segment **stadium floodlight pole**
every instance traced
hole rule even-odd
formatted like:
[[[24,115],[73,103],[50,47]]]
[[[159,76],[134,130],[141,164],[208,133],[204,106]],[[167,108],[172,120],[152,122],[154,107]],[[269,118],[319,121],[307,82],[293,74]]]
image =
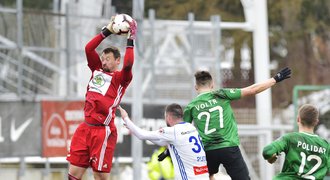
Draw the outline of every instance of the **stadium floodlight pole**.
[[[53,0],[53,13],[58,13],[60,8],[59,5],[60,5],[59,0]]]
[[[254,60],[254,64],[255,82],[258,83],[270,78],[269,53],[268,25],[267,4],[267,0],[245,0],[245,5],[247,4],[251,5],[243,8],[250,8],[254,14],[253,31],[253,38]],[[269,89],[261,93],[256,96],[256,114],[258,126],[267,126],[271,125],[272,114],[271,99],[271,90]],[[270,180],[274,173],[274,169],[268,164],[260,158],[259,160],[260,164],[260,169],[261,179]],[[262,151],[262,145],[263,141],[259,137],[259,155]],[[270,131],[266,137],[269,137],[265,140],[268,142],[272,141],[272,136]],[[242,2],[243,6],[244,6],[243,0]]]
[[[20,165],[18,172],[18,179],[22,179],[20,178],[25,175],[26,169],[26,165],[25,158],[26,157],[22,156],[18,158],[20,159],[20,164],[19,167]]]
[[[188,13],[188,19],[189,23],[188,25],[189,29],[188,34],[188,38],[190,42],[189,59],[191,62],[191,66],[192,72],[195,72],[196,70],[195,53],[194,54],[195,50],[194,33],[194,22],[195,18],[193,13],[189,12],[191,13]],[[196,96],[196,92],[194,86],[194,78],[191,78],[192,81],[191,86],[192,84],[191,91],[192,98]]]
[[[148,14],[150,25],[151,26],[150,33],[151,42],[150,43],[152,48],[151,49],[151,53],[149,62],[151,62],[151,85],[150,100],[155,99],[155,83],[156,85],[155,76],[155,65],[156,53],[156,49],[154,48],[156,43],[155,32],[155,21],[156,17],[155,14],[155,10],[153,9],[149,9]],[[142,95],[144,92],[145,91],[142,91]]]
[[[17,46],[19,51],[18,60],[18,78],[17,93],[20,98],[22,98],[23,92],[23,81],[22,83],[23,73],[23,51],[23,0],[17,0],[16,3],[17,9],[16,13],[17,21]]]
[[[222,87],[221,66],[221,59],[220,55],[221,47],[221,17],[218,15],[213,15],[215,16],[211,16],[211,21],[213,25],[213,34],[214,32],[213,44],[215,51],[215,63],[216,69],[215,67],[216,73],[215,71],[216,76],[215,81],[216,79],[216,86]]]
[[[71,17],[70,19],[71,13],[71,6],[70,1],[66,3],[65,8],[66,13],[65,26],[65,33],[67,37],[65,40],[66,48],[66,57],[63,64],[64,64],[64,71],[65,77],[64,84],[61,84],[61,85],[65,92],[65,96],[68,97],[70,96],[70,87],[69,89],[70,83],[70,71],[69,73],[70,68],[71,52],[70,52],[72,44],[71,42],[70,27],[70,23]]]
[[[142,33],[143,28],[144,8],[144,0],[133,0],[133,12],[132,14],[138,25],[138,29],[135,44],[135,58],[133,80],[133,87],[132,85],[133,90],[132,94],[133,98],[132,105],[132,116],[135,121],[137,126],[140,126],[143,115],[143,104],[142,99],[143,95],[140,89],[141,84],[142,80],[143,48],[143,31]],[[133,162],[133,174],[134,180],[142,180],[142,171],[141,167],[142,159],[142,141],[135,136],[131,136],[132,140],[131,145],[132,143],[131,150]]]

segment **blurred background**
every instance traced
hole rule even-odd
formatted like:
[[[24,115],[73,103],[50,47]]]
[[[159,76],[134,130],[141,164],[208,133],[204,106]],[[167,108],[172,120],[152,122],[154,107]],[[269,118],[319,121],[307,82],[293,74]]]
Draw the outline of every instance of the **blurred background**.
[[[257,180],[271,179],[272,175],[280,171],[283,157],[274,165],[269,165],[262,159],[261,151],[264,146],[285,133],[296,130],[295,121],[298,107],[302,104],[309,103],[316,105],[320,111],[320,124],[315,132],[329,141],[330,137],[330,21],[330,1],[324,0],[313,1],[309,0],[171,0],[163,1],[139,0],[0,0],[0,179],[36,180],[55,179],[67,179],[67,163],[65,159],[71,138],[78,124],[84,120],[83,106],[86,89],[91,73],[87,66],[84,50],[85,44],[107,24],[111,16],[120,13],[129,14],[138,21],[138,34],[135,53],[136,57],[133,71],[134,79],[123,98],[122,103],[137,124],[144,129],[155,130],[165,125],[163,118],[163,109],[167,104],[175,102],[185,106],[196,94],[194,88],[194,71],[202,69],[209,70],[215,78],[217,88],[226,87],[235,87],[240,88],[269,78],[285,66],[292,68],[293,74],[291,78],[256,96],[233,102],[233,107],[238,123],[243,155],[250,171],[251,178]],[[120,119],[116,119],[119,136],[111,175],[111,179],[148,179],[148,163],[153,153],[158,147],[146,141],[142,142],[132,137],[122,125]],[[126,37],[113,35],[101,43],[97,50],[101,52],[105,47],[111,45],[119,47],[123,56],[125,51]],[[83,179],[93,179],[92,172],[88,171]],[[218,177],[225,177],[226,172],[222,167]]]

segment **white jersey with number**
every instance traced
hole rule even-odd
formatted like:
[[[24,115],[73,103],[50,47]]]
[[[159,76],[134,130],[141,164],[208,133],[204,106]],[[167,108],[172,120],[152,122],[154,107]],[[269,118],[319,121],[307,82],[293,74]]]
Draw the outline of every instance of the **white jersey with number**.
[[[171,127],[167,127],[160,130],[161,135],[159,135],[165,139],[163,140],[167,140],[171,143],[168,146],[174,166],[176,175],[176,179],[188,180],[197,179],[195,180],[205,179],[209,179],[208,168],[207,168],[205,152],[202,145],[201,140],[196,129],[192,124],[188,123],[181,123]]]
[[[158,145],[163,146],[167,145],[171,156],[174,167],[176,180],[209,180],[209,175],[207,165],[205,152],[200,138],[197,130],[192,124],[184,122],[175,125],[171,127],[166,127],[161,129],[157,131],[149,131],[143,130],[136,126],[126,117],[124,120],[128,129],[130,129],[132,133],[138,137],[139,139],[148,140]]]

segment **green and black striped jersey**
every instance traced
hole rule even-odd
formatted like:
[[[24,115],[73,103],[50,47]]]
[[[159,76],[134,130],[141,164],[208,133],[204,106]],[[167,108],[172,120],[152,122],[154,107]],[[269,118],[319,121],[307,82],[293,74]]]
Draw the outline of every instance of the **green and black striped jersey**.
[[[238,146],[239,144],[239,139],[236,120],[232,109],[230,104],[232,100],[239,99],[241,96],[241,89],[220,89],[214,91],[202,93],[193,99],[187,106],[184,111],[184,121],[189,122],[193,122],[197,129],[202,139],[203,144],[206,151],[216,149],[227,147]]]

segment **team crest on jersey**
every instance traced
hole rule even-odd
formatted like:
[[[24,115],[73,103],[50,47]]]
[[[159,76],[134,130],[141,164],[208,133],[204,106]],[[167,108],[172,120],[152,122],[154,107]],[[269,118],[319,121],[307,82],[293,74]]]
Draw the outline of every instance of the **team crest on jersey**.
[[[90,80],[89,85],[89,89],[87,90],[99,93],[103,95],[104,96],[108,90],[108,89],[110,86],[112,78],[113,77],[109,75],[100,71],[94,71],[93,74],[93,78]]]
[[[92,79],[92,83],[96,86],[99,87],[103,86],[105,83],[105,81],[102,75],[98,75],[96,76]]]

